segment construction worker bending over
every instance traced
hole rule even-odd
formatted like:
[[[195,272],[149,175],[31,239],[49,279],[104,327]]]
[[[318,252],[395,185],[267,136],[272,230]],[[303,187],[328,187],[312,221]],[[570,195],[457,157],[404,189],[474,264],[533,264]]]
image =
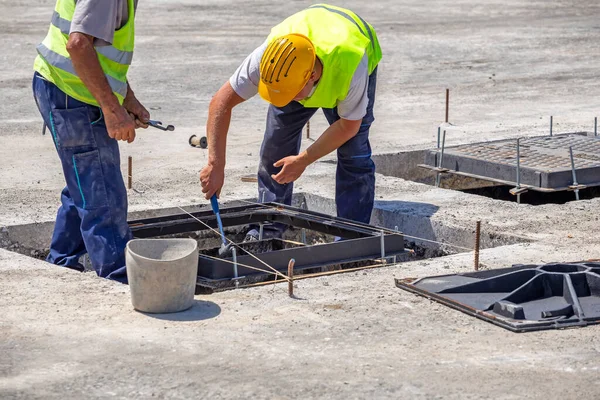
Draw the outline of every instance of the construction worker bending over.
[[[260,153],[258,176],[259,200],[291,205],[293,184],[310,164],[337,149],[336,202],[338,216],[366,223],[370,220],[374,200],[375,168],[368,136],[373,117],[373,105],[375,97],[377,65],[382,55],[374,28],[351,10],[324,4],[317,4],[295,14],[273,28],[266,41],[248,56],[229,80],[217,92],[210,103],[207,126],[209,156],[207,165],[200,172],[200,180],[207,199],[220,191],[223,185],[227,134],[233,107],[259,93],[269,104],[265,134]],[[318,108],[322,108],[330,125],[312,145],[299,154],[302,129]],[[259,234],[254,228],[248,234],[246,240],[255,239]]]
[[[33,90],[35,99],[46,126],[48,127],[62,165],[66,186],[63,190],[47,262],[81,271],[80,257],[87,252],[93,267],[99,276],[126,282],[124,249],[132,234],[127,223],[127,196],[120,167],[119,139],[131,143],[135,138],[135,127],[146,127],[150,114],[136,98],[127,81],[127,72],[132,59],[134,46],[134,15],[138,0],[97,1],[93,0],[57,0],[47,36],[37,48],[38,54],[34,64]]]

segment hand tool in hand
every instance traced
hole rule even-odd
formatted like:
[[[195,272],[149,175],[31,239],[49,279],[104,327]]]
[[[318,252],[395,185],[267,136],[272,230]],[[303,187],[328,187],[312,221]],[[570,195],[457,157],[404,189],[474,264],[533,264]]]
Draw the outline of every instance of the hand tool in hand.
[[[162,126],[162,122],[160,121],[153,120],[149,120],[147,124],[155,128],[165,131],[174,131],[175,127],[172,125],[167,125],[166,127]]]
[[[225,237],[221,218],[220,213],[218,201],[216,194],[215,194],[210,198],[212,209],[216,217],[220,233],[221,234],[222,244],[219,250],[219,256],[223,257],[227,257],[231,255],[231,245],[228,245]]]

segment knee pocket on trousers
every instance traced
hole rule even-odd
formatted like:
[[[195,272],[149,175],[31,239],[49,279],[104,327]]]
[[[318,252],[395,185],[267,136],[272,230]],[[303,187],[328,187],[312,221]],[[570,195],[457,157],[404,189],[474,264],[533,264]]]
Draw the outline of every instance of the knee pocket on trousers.
[[[92,123],[90,118],[89,107],[85,106],[68,109],[53,109],[50,116],[51,120],[51,128],[57,142],[58,148],[68,149],[97,147],[93,132]]]
[[[108,196],[101,163],[99,151],[94,150],[88,152],[73,154],[72,159],[77,190],[70,190],[72,198],[78,207],[88,210],[100,208],[108,206]]]

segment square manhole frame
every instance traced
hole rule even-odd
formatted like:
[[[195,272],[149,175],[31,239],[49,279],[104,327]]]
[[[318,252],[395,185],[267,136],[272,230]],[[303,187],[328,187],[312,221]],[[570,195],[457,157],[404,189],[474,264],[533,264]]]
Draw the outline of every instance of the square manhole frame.
[[[451,174],[478,179],[504,185],[515,186],[525,189],[544,192],[570,191],[587,187],[600,186],[600,152],[597,156],[598,160],[594,159],[594,154],[578,148],[573,148],[576,175],[578,187],[573,186],[573,172],[570,166],[562,166],[545,169],[528,166],[526,160],[531,159],[531,148],[537,144],[544,143],[552,144],[567,139],[577,142],[587,141],[600,149],[600,137],[588,132],[576,132],[553,135],[529,137],[520,139],[520,153],[521,158],[520,173],[520,185],[517,185],[517,162],[516,139],[505,139],[493,141],[473,143],[430,150],[425,153],[424,165],[419,163],[419,167],[431,170],[439,174]],[[480,158],[468,153],[468,149],[493,149],[496,145],[499,154],[504,156],[504,162]],[[548,148],[548,157],[569,158],[569,146],[562,148]],[[537,154],[538,159],[545,156]]]
[[[269,273],[265,268],[265,263],[281,272],[287,271],[289,260],[295,259],[294,271],[366,260],[372,260],[405,254],[403,233],[342,218],[272,202],[259,204],[255,203],[225,207],[220,210],[223,228],[254,224],[269,224],[278,223],[297,228],[302,228],[343,238],[343,240],[314,245],[306,245],[251,255],[238,255],[237,277]],[[213,212],[209,210],[186,214],[179,214],[128,221],[134,238],[148,238],[201,231],[218,228],[217,220]],[[203,281],[236,279],[231,257],[220,259],[209,258],[199,254],[198,277]]]

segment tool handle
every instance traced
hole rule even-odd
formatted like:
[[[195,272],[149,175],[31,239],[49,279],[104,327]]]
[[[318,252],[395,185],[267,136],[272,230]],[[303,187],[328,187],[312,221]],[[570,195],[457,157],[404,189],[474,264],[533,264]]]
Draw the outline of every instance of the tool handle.
[[[216,192],[210,199],[211,204],[213,212],[216,214],[218,214],[220,213],[218,201],[216,194]]]
[[[223,244],[227,245],[225,237],[221,218],[220,213],[217,197],[215,193],[211,198],[210,200],[212,208],[213,211],[216,217]]]

